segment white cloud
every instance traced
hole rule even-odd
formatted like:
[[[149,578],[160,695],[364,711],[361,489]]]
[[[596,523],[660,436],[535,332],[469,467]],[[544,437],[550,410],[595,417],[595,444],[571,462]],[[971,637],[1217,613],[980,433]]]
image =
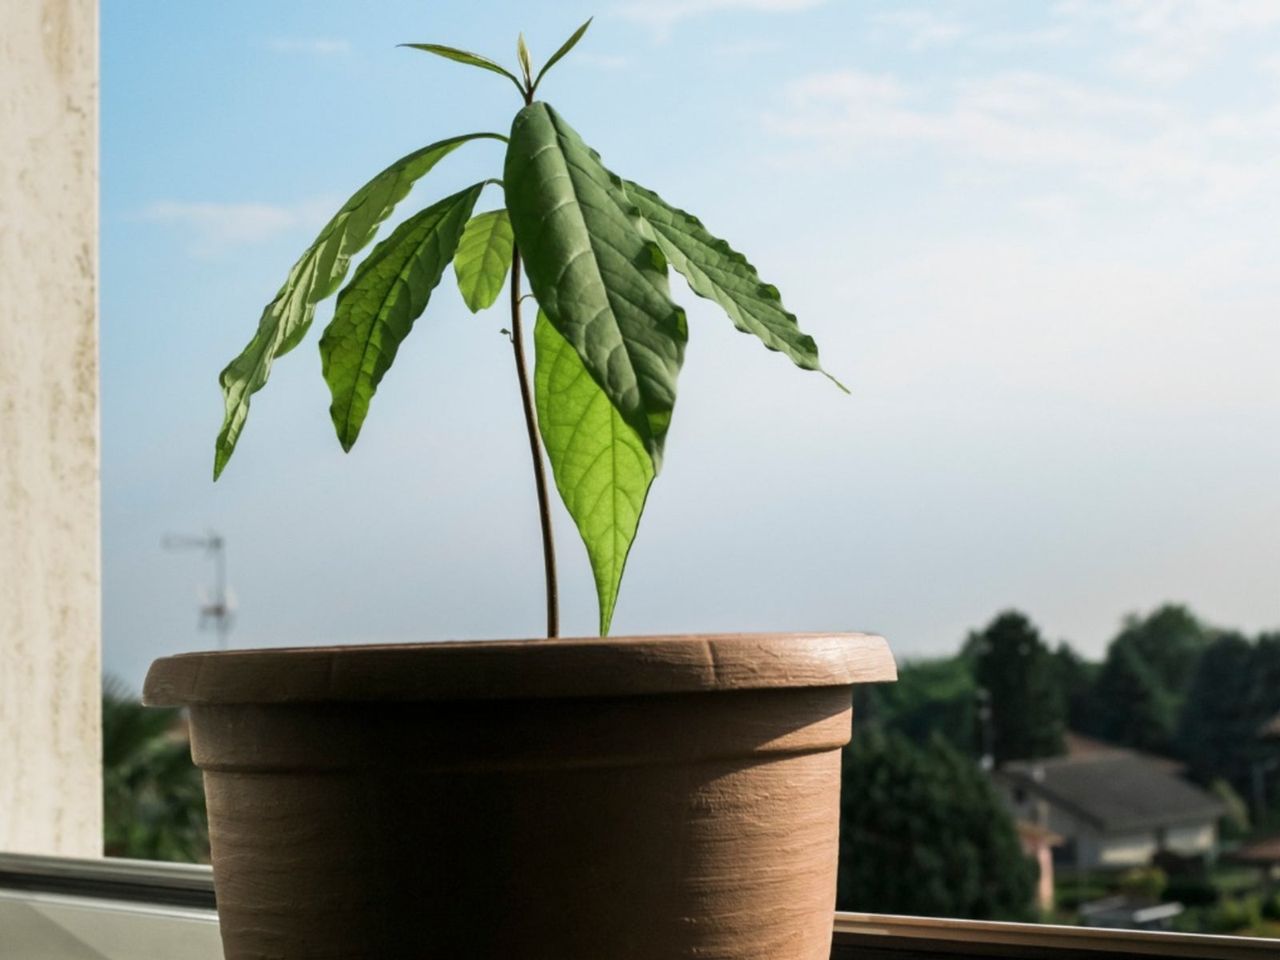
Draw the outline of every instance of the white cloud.
[[[1252,34],[1280,26],[1280,4],[1273,0],[1061,0],[1054,8],[1055,18],[1081,31],[1111,30],[1121,41],[1124,48],[1111,59],[1114,67],[1139,79],[1151,82],[1177,81],[1188,76],[1222,53],[1228,41],[1242,34]]]
[[[318,198],[291,205],[282,205],[251,202],[155,201],[141,211],[140,219],[182,229],[189,250],[196,255],[205,256],[215,255],[231,249],[262,243],[296,229],[320,227],[332,212],[333,198]]]
[[[975,21],[949,18],[929,7],[901,8],[874,16],[872,22],[899,32],[908,50],[918,51],[962,44],[980,50],[1011,52],[1031,47],[1072,43],[1120,73],[1148,83],[1179,81],[1206,67],[1223,54],[1231,40],[1280,27],[1280,3],[1275,0],[1059,0],[1047,9],[1047,18],[1042,25],[1013,30],[988,28]]]
[[[1058,227],[1074,226],[1080,222],[1080,204],[1076,197],[1062,193],[1045,193],[1028,197],[1019,202],[1019,206],[1027,214],[1048,225]]]
[[[320,38],[294,38],[284,37],[271,39],[267,45],[273,51],[283,53],[302,53],[325,56],[344,55],[349,53],[351,48],[349,41],[342,39]]]
[[[1250,199],[1266,182],[1270,154],[1280,145],[1280,130],[1274,122],[1273,110],[1231,117],[1198,119],[1157,98],[1130,96],[1046,74],[1018,72],[955,81],[938,96],[936,89],[911,89],[894,77],[846,70],[808,76],[788,85],[781,106],[765,118],[769,127],[786,138],[827,147],[829,156],[848,157],[918,148],[937,150],[948,162],[977,161],[985,171],[1037,168],[1126,200],[1148,200],[1159,197],[1206,206],[1228,205]]]
[[[901,31],[905,37],[908,48],[915,50],[922,50],[950,45],[972,33],[970,28],[951,20],[946,19],[927,9],[897,10],[875,16],[873,22]]]
[[[803,11],[822,5],[827,0],[633,0],[629,0],[615,7],[614,12],[623,18],[649,26],[662,35],[677,23],[690,19],[711,14],[737,11],[775,13],[790,13]]]

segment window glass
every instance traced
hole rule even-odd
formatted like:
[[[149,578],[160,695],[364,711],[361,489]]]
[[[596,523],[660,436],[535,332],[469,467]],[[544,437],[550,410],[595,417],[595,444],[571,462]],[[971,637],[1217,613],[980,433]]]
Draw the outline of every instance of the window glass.
[[[135,705],[153,658],[196,649],[534,636],[544,629],[538,520],[503,306],[473,317],[448,271],[380,387],[356,449],[345,457],[333,434],[316,345],[333,306],[321,306],[309,338],[276,364],[221,481],[211,484],[221,368],[241,350],[295,258],[356,186],[397,157],[448,135],[508,128],[519,99],[502,78],[395,47],[405,41],[459,42],[513,64],[517,28],[541,57],[591,12],[603,15],[541,90],[618,172],[654,188],[744,250],[815,339],[852,398],[739,335],[714,306],[673,288],[689,311],[690,343],[666,457],[617,602],[614,634],[863,627],[885,633],[900,660],[899,682],[857,690],[854,739],[845,754],[838,906],[859,911],[1280,936],[1280,613],[1275,606],[1280,327],[1276,320],[1280,10],[1125,5],[617,4],[600,11],[574,3],[529,23],[527,5],[382,1],[374,18],[342,2],[103,5],[102,364],[106,848],[110,855],[203,861],[209,856],[198,773],[187,763],[184,717]],[[501,143],[469,143],[427,175],[390,223],[503,168]],[[565,634],[590,635],[597,624],[591,576],[569,517],[556,505]],[[492,187],[476,210],[502,204]]]

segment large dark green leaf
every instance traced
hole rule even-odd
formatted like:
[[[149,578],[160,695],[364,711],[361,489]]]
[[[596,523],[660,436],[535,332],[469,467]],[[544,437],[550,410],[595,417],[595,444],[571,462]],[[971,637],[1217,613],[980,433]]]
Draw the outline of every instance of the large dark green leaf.
[[[399,346],[425,308],[453,255],[484,184],[480,183],[436,203],[404,222],[359,266],[350,284],[340,293],[334,315],[320,342],[323,374],[332,391],[331,417],[344,450],[349,450],[357,438],[378,384],[394,361]]]
[[[298,345],[311,324],[317,303],[337,290],[347,271],[351,257],[369,242],[380,225],[418,179],[427,173],[437,162],[465,142],[479,138],[506,139],[497,134],[481,133],[452,138],[430,145],[395,162],[358,190],[328,223],[291,269],[282,288],[264,310],[256,333],[242,352],[223,370],[220,379],[225,401],[225,419],[216,443],[214,475],[217,479],[234,451],[248,415],[251,395],[266,385],[273,361]]]
[[[475,215],[466,225],[454,259],[454,268],[460,292],[468,308],[474,313],[489,307],[496,301],[506,278],[512,259],[514,241],[507,210],[499,209]]]
[[[491,59],[474,53],[445,45],[426,43],[408,43],[401,46],[419,50],[457,62],[477,67],[506,77],[516,85],[517,89],[524,93],[524,89],[517,77]]]
[[[676,379],[683,359],[687,330],[684,313],[669,297],[665,259],[656,244],[642,236],[640,218],[618,182],[564,120],[544,102],[522,108],[514,122],[506,158],[504,184],[516,244],[524,258],[533,292],[555,327],[575,348],[587,369],[629,426],[637,433],[657,468],[675,400]]]
[[[535,327],[535,389],[539,426],[558,489],[584,541],[593,572],[599,601],[600,635],[607,635],[625,565],[654,475],[654,466],[638,436],[625,422],[584,366],[577,352],[540,310]]]
[[[671,206],[655,193],[633,182],[625,181],[623,185],[628,198],[632,200],[671,264],[685,277],[694,293],[719,304],[739,330],[756,335],[768,349],[784,353],[800,368],[822,372],[814,339],[800,331],[796,317],[784,309],[777,288],[762,281],[755,268],[726,242],[709,233],[697,217]],[[843,385],[827,374],[842,390]]]

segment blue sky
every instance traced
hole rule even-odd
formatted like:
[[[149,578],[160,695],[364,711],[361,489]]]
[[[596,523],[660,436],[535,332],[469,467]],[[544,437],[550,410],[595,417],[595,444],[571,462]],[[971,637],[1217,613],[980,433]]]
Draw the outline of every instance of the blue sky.
[[[1214,621],[1253,630],[1280,625],[1280,394],[1273,385],[1280,342],[1280,178],[1280,4],[1250,0],[881,3],[808,0],[599,0],[593,3],[227,1],[216,5],[110,0],[103,5],[102,316],[105,667],[137,685],[152,657],[212,644],[194,625],[198,592],[212,572],[203,557],[160,550],[163,534],[216,528],[228,536],[238,646],[529,636],[541,629],[540,550],[522,423],[501,312],[470,316],[447,276],[380,389],[356,451],[344,456],[332,434],[315,341],[320,333],[278,363],[222,481],[208,479],[221,406],[216,374],[250,336],[261,308],[326,216],[375,171],[415,147],[460,132],[507,129],[518,103],[507,81],[394,46],[407,40],[455,43],[513,63],[516,31],[543,57],[589,15],[596,24],[541,90],[618,172],[655,188],[748,254],[821,346],[826,365],[854,390],[849,398],[763,349],[674,282],[690,314],[691,340],[669,445],[624,581],[613,632],[863,629],[883,632],[903,656],[951,652],[965,633],[1008,605],[1026,609],[1048,633],[1097,654],[1125,612],[1183,600]],[[590,634],[596,619],[590,576],[572,524],[557,514],[566,633]],[[459,151],[430,173],[397,216],[501,169],[500,145],[480,142]]]

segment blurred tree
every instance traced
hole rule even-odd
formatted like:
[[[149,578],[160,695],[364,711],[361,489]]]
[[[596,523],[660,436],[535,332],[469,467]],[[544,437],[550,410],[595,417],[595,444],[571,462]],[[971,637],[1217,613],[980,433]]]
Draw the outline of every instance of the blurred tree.
[[[144,707],[117,681],[109,679],[104,684],[103,703],[104,849],[107,856],[145,859],[208,862],[209,848],[201,775],[190,759],[188,743],[178,730],[179,711]]]
[[[1223,840],[1232,841],[1242,840],[1252,832],[1252,824],[1248,807],[1245,801],[1228,782],[1222,779],[1215,779],[1209,786],[1210,791],[1224,804],[1225,812],[1219,822],[1220,835]]]
[[[966,647],[973,657],[975,680],[990,696],[993,754],[997,765],[1013,760],[1034,759],[1058,755],[1064,752],[1065,706],[1054,659],[1033,623],[1020,612],[1009,611],[999,615],[980,633],[971,635]]]
[[[1098,736],[1111,742],[1150,752],[1165,753],[1171,749],[1176,718],[1176,702],[1155,671],[1148,666],[1137,645],[1118,641],[1112,643],[1094,689],[1093,699],[1096,718],[1094,729]]]
[[[1210,643],[1215,634],[1183,605],[1165,604],[1145,617],[1131,614],[1124,619],[1121,630],[1111,643],[1131,646],[1168,692],[1179,700],[1189,688],[1197,660]]]
[[[1065,708],[1066,724],[1069,729],[1090,734],[1095,720],[1094,687],[1102,665],[1086,660],[1064,641],[1060,643],[1052,655],[1057,687]]]
[[[962,657],[905,661],[900,667],[898,680],[893,684],[857,686],[855,713],[861,729],[875,728],[900,732],[919,744],[926,744],[935,733],[942,735],[961,752],[977,757],[976,686],[969,663]]]
[[[980,769],[938,736],[921,748],[899,733],[858,732],[844,754],[844,786],[842,795],[838,906],[847,910],[980,919],[1031,919],[1036,870],[1033,862],[1024,856],[1011,817]]]
[[[1188,765],[1193,776],[1205,784],[1220,777],[1242,792],[1249,789],[1251,771],[1250,760],[1258,751],[1257,733],[1265,717],[1257,713],[1251,699],[1255,653],[1253,645],[1241,635],[1232,633],[1216,638],[1199,659],[1179,720],[1177,740],[1178,754]]]

